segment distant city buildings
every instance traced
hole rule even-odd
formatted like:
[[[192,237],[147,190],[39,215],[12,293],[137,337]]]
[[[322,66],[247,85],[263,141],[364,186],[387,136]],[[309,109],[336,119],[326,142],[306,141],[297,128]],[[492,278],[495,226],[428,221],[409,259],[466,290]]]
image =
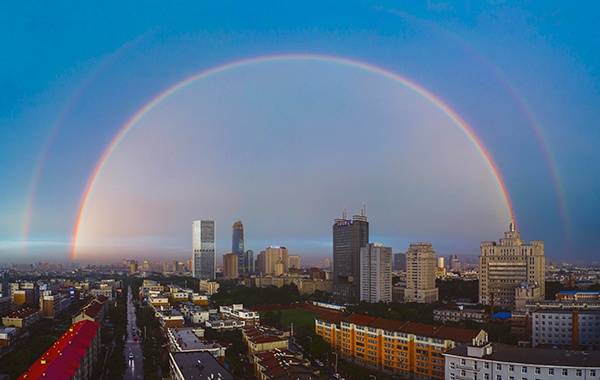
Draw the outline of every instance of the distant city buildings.
[[[197,220],[192,222],[192,244],[193,248],[192,265],[192,276],[199,279],[215,280],[216,258],[215,231],[215,222],[211,220]]]
[[[244,229],[242,221],[238,219],[232,226],[232,253],[236,255],[238,259],[238,276],[244,276],[248,275],[252,272],[251,269],[254,266],[252,254],[249,258],[248,253],[244,248]]]
[[[289,270],[294,269],[301,269],[301,257],[297,255],[289,255],[288,258],[288,268]]]
[[[278,276],[288,272],[288,251],[286,247],[278,246],[271,246],[266,248],[258,255],[257,262],[257,266],[256,270],[263,275],[273,275]]]
[[[393,256],[393,266],[392,270],[396,272],[403,271],[407,270],[406,269],[406,254],[404,253],[395,253]]]
[[[518,288],[525,284],[538,287],[537,297],[542,301],[545,293],[545,266],[544,245],[542,241],[533,241],[525,244],[513,223],[511,223],[508,231],[504,233],[504,237],[499,242],[485,241],[481,243],[480,252],[479,275],[479,299],[481,304],[500,306],[510,308],[515,307],[515,296]]]
[[[449,265],[449,270],[452,272],[457,273],[461,272],[461,264],[459,259],[457,255],[455,254],[454,254],[450,256]]]
[[[377,243],[371,243],[360,249],[360,301],[374,303],[381,302],[388,303],[392,301],[392,249],[381,244]]]
[[[418,243],[416,244],[411,244],[406,254],[407,263],[406,286],[404,297],[404,302],[432,303],[438,301],[438,290],[436,286],[436,254],[430,243]]]
[[[352,219],[348,219],[345,214],[341,218],[334,221],[333,228],[333,276],[334,296],[338,302],[347,303],[357,302],[360,297],[360,249],[367,246],[369,242],[369,224],[363,208],[360,215],[353,216]]]

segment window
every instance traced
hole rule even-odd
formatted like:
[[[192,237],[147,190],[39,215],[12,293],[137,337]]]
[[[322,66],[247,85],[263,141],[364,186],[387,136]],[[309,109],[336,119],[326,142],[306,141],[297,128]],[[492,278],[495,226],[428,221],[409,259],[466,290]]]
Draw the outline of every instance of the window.
[[[512,365],[509,365],[509,371],[512,371],[510,372],[514,371],[514,365],[510,364]]]
[[[501,364],[498,363],[496,366],[497,371],[498,370],[501,370]]]
[[[460,363],[461,365],[465,365],[466,364],[466,360],[465,359],[461,359]]]
[[[496,380],[502,380],[502,376],[501,375],[497,375],[496,378]]]
[[[576,376],[581,377],[582,375],[582,371],[581,369],[577,369],[576,372]]]
[[[484,364],[484,368],[487,369],[491,368],[490,367],[490,363],[489,362],[485,362]]]
[[[568,376],[568,370],[566,369],[562,369],[562,375],[564,376]]]
[[[554,375],[554,368],[549,368],[549,375]]]
[[[528,370],[526,366],[524,366],[521,368],[521,372],[523,373],[527,373]]]
[[[596,370],[592,369],[591,371],[590,369],[590,376],[596,376]]]

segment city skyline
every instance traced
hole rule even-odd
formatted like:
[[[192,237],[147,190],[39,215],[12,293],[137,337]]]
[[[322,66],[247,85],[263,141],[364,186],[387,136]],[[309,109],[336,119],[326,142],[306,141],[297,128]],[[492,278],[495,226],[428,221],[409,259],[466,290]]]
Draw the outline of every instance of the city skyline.
[[[245,249],[259,250],[271,244],[284,244],[293,252],[314,260],[331,255],[330,220],[342,210],[368,205],[376,240],[401,252],[415,241],[430,241],[440,254],[478,255],[479,242],[496,238],[513,215],[524,236],[545,241],[545,256],[552,261],[597,262],[600,242],[596,237],[600,224],[595,214],[600,207],[600,152],[597,148],[600,95],[600,36],[590,11],[564,4],[394,4],[370,1],[358,4],[308,2],[293,10],[278,3],[267,14],[249,4],[180,4],[167,17],[153,6],[142,9],[111,2],[94,17],[87,5],[34,7],[16,4],[6,9],[7,18],[1,27],[10,52],[0,65],[1,175],[3,186],[0,201],[0,262],[65,261],[116,261],[123,256],[156,258],[189,253],[189,222],[199,215],[217,219],[217,254],[221,256],[231,244],[229,226],[237,219],[245,221]]]

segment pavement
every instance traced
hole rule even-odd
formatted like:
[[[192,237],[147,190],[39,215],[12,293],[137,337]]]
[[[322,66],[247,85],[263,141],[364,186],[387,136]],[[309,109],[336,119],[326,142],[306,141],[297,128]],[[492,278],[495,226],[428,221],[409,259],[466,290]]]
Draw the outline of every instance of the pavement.
[[[144,379],[143,366],[143,352],[140,343],[140,338],[136,322],[136,317],[131,288],[129,286],[127,297],[127,335],[125,343],[124,353],[127,365],[127,368],[124,375],[124,379],[128,380],[139,379]],[[133,360],[128,359],[130,354],[133,354]]]

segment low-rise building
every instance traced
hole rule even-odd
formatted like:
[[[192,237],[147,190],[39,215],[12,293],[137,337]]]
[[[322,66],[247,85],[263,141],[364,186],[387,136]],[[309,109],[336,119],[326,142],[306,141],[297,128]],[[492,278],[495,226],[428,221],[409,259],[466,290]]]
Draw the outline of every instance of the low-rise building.
[[[233,376],[210,354],[206,352],[177,352],[169,354],[169,363],[171,375],[171,379],[176,380],[193,380],[197,379],[226,380],[233,380]]]
[[[509,380],[513,379],[524,380],[543,380],[576,379],[596,380],[600,378],[600,351],[572,351],[552,349],[524,348],[508,345],[487,342],[482,344],[470,345],[459,345],[445,354],[445,378],[449,380]]]
[[[451,308],[441,308],[433,310],[433,317],[434,321],[445,323],[448,322],[457,322],[469,320],[479,323],[486,323],[489,318],[488,314],[484,309],[480,309],[466,308],[461,305]]]
[[[225,355],[226,348],[215,342],[210,342],[205,340],[192,328],[169,328],[167,334],[169,340],[170,352],[207,352],[217,358],[223,358]],[[204,331],[202,329],[201,334],[203,335]]]
[[[92,380],[94,369],[96,365],[100,342],[99,335],[100,323],[85,320],[73,324],[66,333],[61,336],[26,372],[21,375],[20,380],[51,379],[63,379]]]
[[[557,293],[555,297],[557,301],[576,302],[600,302],[600,291],[597,291],[567,290],[565,291],[561,291]]]
[[[28,327],[39,320],[40,318],[39,310],[28,307],[24,307],[13,312],[2,318],[2,322],[4,326],[9,327],[24,328]]]
[[[344,357],[359,364],[406,376],[413,376],[437,379],[444,379],[444,359],[443,354],[459,344],[483,341],[487,341],[487,333],[482,330],[474,330],[383,319],[365,315],[355,314],[348,316],[331,314],[318,317],[315,322],[316,334],[320,336]]]
[[[199,291],[205,293],[210,296],[217,293],[219,289],[220,285],[218,282],[214,281],[204,280],[200,280],[199,283]]]
[[[255,353],[263,351],[267,351],[277,349],[288,349],[289,333],[284,332],[276,329],[264,326],[247,326],[242,329],[242,336],[244,341],[248,348],[248,355],[251,361]]]
[[[223,317],[228,318],[233,318],[245,321],[247,323],[254,323],[259,321],[260,317],[259,313],[254,311],[248,310],[243,308],[243,304],[234,304],[230,306],[219,306],[219,312]]]
[[[273,349],[273,350],[258,352],[254,354],[253,363],[255,376],[259,380],[286,380],[290,379],[299,380],[310,380],[321,379],[316,372],[312,369],[308,360],[303,358],[302,354],[288,350]]]
[[[179,328],[184,327],[185,323],[184,317],[178,310],[172,309],[168,309],[166,310],[162,310],[156,311],[155,316],[158,318],[161,325],[164,329],[173,328]]]
[[[13,327],[0,327],[0,350],[1,348],[10,346],[14,341],[16,337],[17,328]]]
[[[108,298],[101,295],[97,298],[91,300],[87,305],[83,307],[79,313],[73,316],[72,321],[74,323],[84,320],[99,322],[103,321],[108,305]]]
[[[240,329],[246,326],[245,321],[236,319],[211,319],[205,322],[205,327],[217,330],[227,330]]]

